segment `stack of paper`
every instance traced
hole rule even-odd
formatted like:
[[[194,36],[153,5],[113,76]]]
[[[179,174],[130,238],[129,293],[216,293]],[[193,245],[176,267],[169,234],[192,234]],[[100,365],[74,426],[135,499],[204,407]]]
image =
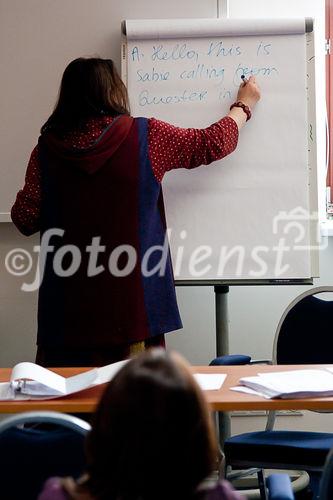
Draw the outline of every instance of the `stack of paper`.
[[[257,376],[240,378],[239,383],[241,385],[230,389],[240,392],[253,393],[269,398],[273,398],[292,399],[297,398],[333,396],[333,368],[328,367],[320,369],[307,369],[265,373],[258,373]]]

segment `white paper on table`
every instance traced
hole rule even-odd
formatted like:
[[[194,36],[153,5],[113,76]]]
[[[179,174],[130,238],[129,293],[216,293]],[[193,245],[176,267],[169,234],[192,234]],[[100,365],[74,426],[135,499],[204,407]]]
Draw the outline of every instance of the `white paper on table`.
[[[94,382],[93,381],[93,385],[98,385],[110,381],[121,368],[127,364],[129,360],[123,360],[118,362],[114,363],[98,368],[97,369],[97,376]]]
[[[324,369],[307,369],[284,371],[283,372],[259,373],[257,376],[241,378],[239,382],[241,386],[245,386],[267,397],[293,398],[329,396],[333,396],[333,376],[332,369],[322,368]]]
[[[14,392],[12,388],[11,389],[11,384],[8,382],[3,382],[5,383],[0,383],[0,400],[12,400],[14,397]]]
[[[225,380],[226,376],[226,374],[213,374],[199,373],[195,373],[194,377],[201,388],[203,390],[219,390],[222,386]]]
[[[329,366],[325,366],[327,367],[323,367],[322,369],[327,371],[331,373],[333,373],[333,367]]]
[[[234,387],[230,387],[230,390],[247,394],[254,395],[266,398],[266,399],[270,399],[270,396],[266,395],[265,394],[250,388],[245,386],[236,386]]]

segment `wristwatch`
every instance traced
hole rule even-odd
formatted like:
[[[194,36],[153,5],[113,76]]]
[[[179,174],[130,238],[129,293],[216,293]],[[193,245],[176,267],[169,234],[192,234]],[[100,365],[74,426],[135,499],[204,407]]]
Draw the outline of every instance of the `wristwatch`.
[[[250,108],[241,101],[237,101],[230,106],[230,110],[234,108],[234,107],[238,107],[242,108],[245,113],[247,116],[246,122],[247,121],[251,118],[251,112]]]

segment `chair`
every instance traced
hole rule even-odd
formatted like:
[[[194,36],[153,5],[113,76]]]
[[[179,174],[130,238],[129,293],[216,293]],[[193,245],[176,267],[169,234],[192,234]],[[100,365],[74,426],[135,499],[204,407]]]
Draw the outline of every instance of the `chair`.
[[[76,417],[56,412],[40,411],[42,412],[26,412],[8,418],[0,422],[0,497],[9,500],[23,499],[28,500],[36,499],[46,479],[52,476],[70,476],[77,477],[82,474],[85,468],[84,447],[85,435],[91,429],[90,424]]]
[[[319,500],[331,500],[333,497],[333,450],[332,448],[327,457],[325,465],[320,483],[319,494]]]
[[[269,412],[267,423],[265,431],[245,433],[231,437],[225,441],[224,448],[227,467],[235,469],[246,469],[256,467],[262,469],[295,469],[308,471],[313,490],[315,490],[319,475],[323,470],[326,458],[333,445],[333,434],[321,432],[285,431],[273,431],[275,412]],[[273,351],[273,364],[333,364],[333,337],[331,333],[331,324],[333,316],[333,301],[322,300],[315,295],[328,292],[333,292],[333,287],[317,287],[304,292],[291,302],[284,312],[278,325],[275,337]]]

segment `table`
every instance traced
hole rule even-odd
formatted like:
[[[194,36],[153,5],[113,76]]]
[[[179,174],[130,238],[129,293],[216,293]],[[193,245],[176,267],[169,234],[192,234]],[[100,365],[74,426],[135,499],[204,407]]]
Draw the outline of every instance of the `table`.
[[[291,399],[280,400],[276,399],[270,400],[257,396],[230,391],[230,387],[237,385],[239,378],[246,376],[253,376],[260,372],[267,372],[297,369],[322,368],[329,365],[257,365],[229,366],[192,366],[193,373],[226,373],[227,377],[221,389],[216,391],[205,391],[206,398],[213,411],[272,410],[298,409],[303,410],[333,410],[333,397],[317,398]],[[58,411],[68,413],[90,413],[94,411],[104,389],[106,385],[101,385],[72,395],[60,398],[40,401],[0,401],[0,413],[17,413],[25,411],[35,411],[39,410]],[[55,372],[66,377],[87,371],[92,368],[54,368]],[[11,369],[3,367],[0,371],[0,382],[9,380]]]

